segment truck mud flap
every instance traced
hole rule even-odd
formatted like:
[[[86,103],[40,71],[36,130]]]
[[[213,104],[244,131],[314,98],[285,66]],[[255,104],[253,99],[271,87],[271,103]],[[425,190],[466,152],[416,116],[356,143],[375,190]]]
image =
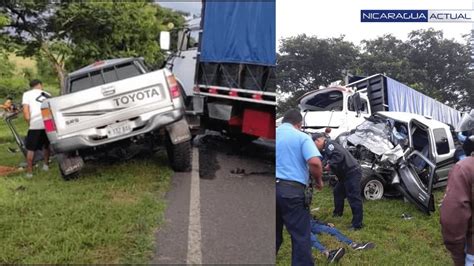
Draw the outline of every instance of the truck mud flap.
[[[167,126],[166,129],[169,135],[171,141],[173,145],[185,142],[191,139],[192,138],[188,123],[187,122],[185,118],[182,119],[172,124]]]
[[[65,175],[69,175],[79,171],[84,167],[84,162],[81,156],[72,156],[62,153],[55,155],[57,156],[57,160],[62,173]]]

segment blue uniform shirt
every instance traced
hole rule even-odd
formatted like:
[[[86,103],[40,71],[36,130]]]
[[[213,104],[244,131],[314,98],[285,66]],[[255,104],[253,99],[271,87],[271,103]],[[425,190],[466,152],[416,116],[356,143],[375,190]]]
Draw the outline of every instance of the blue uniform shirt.
[[[321,157],[320,153],[310,136],[298,130],[288,123],[284,123],[276,129],[276,177],[284,180],[295,181],[307,185],[309,177],[309,171],[307,163],[308,160],[313,157]]]

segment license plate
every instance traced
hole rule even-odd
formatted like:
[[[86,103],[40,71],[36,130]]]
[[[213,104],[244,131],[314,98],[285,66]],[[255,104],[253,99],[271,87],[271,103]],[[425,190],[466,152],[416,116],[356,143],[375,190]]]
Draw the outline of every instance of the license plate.
[[[127,122],[123,122],[111,125],[110,125],[106,127],[107,133],[108,138],[112,138],[127,134],[131,132],[132,132],[132,128],[131,123]]]

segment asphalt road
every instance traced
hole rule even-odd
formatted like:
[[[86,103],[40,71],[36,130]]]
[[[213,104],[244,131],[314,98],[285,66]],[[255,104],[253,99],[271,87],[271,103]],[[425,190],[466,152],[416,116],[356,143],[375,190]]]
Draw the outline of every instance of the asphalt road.
[[[152,263],[199,263],[206,264],[241,263],[252,264],[273,264],[275,256],[275,235],[274,231],[275,217],[274,164],[274,145],[268,142],[258,141],[246,146],[241,146],[226,140],[219,136],[207,135],[195,141],[193,172],[189,173],[176,173],[172,179],[172,186],[167,195],[168,205],[165,214],[165,222],[156,235],[157,247]]]

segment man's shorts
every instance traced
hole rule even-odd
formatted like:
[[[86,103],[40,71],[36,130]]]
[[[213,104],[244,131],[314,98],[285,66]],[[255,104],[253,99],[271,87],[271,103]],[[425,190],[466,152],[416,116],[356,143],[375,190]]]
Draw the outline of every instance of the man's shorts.
[[[27,150],[32,151],[40,150],[48,146],[49,146],[49,141],[46,134],[45,130],[28,130],[27,136],[25,140],[25,145]]]

